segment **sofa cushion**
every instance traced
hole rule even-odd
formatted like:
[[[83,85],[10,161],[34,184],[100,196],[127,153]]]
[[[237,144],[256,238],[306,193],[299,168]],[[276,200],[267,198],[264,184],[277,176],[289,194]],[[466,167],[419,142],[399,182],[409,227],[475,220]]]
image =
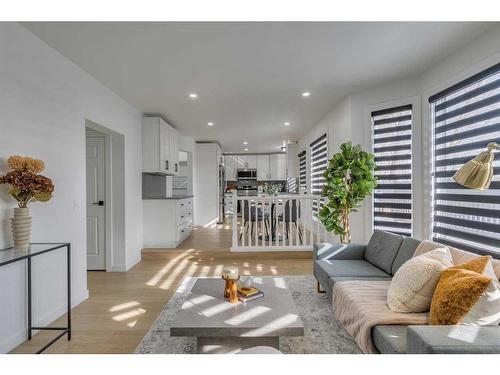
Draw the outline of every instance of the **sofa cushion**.
[[[378,268],[367,261],[363,260],[319,260],[321,261],[316,261],[321,269],[322,269],[331,277],[386,277],[390,278],[389,274]]]
[[[317,243],[316,243],[315,242],[313,249],[313,260],[333,259],[355,259],[364,260],[364,252],[367,245],[350,243],[348,244]]]
[[[498,325],[500,321],[500,290],[490,260],[490,256],[482,256],[464,264],[448,268],[442,274],[433,297],[430,312],[430,325],[453,325],[458,324],[481,325]]]
[[[422,242],[413,238],[407,237],[403,239],[400,247],[392,266],[391,274],[394,275],[400,267],[414,255],[416,249],[419,245]]]
[[[406,348],[408,354],[496,354],[500,353],[500,326],[476,326],[456,325],[438,326],[420,325],[418,326],[409,326],[407,330]]]
[[[474,253],[458,249],[453,247],[449,247],[452,257],[453,261],[455,265],[466,263],[480,256],[479,254]],[[440,247],[443,247],[443,245],[435,242],[424,240],[421,244],[415,251],[414,256],[417,256]],[[491,261],[495,274],[499,280],[500,278],[500,260],[495,258],[499,256],[498,254],[485,251],[481,251],[482,255],[489,255],[493,258]]]
[[[404,237],[402,236],[378,230],[375,230],[369,242],[365,251],[365,259],[382,270],[390,274],[392,270],[392,266],[397,254]]]
[[[387,354],[402,354],[406,353],[406,338],[407,326],[403,325],[377,325],[372,330],[372,339],[375,346],[380,353]]]
[[[367,281],[385,281],[390,280],[390,276],[388,275],[384,277],[367,277],[355,276],[349,277],[345,276],[341,277],[330,277],[329,280],[328,288],[327,293],[329,299],[331,300],[331,297],[334,285],[339,282],[346,281],[358,280]]]
[[[321,285],[326,291],[329,287],[329,279],[332,277],[375,277],[390,278],[390,275],[366,261],[364,260],[318,260],[314,262],[313,271],[316,278]]]
[[[410,259],[397,271],[392,280],[387,295],[387,302],[390,309],[397,312],[407,313],[412,312],[423,312],[428,311],[437,285],[443,271],[447,268],[453,266],[453,263],[449,249],[443,245],[443,247]]]

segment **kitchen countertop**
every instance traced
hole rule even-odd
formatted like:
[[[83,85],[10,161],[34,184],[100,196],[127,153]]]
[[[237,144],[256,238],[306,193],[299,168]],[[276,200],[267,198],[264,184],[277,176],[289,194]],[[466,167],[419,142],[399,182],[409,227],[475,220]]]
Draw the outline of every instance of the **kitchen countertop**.
[[[143,200],[163,200],[178,199],[182,199],[191,198],[195,196],[193,195],[173,195],[175,196],[165,197],[153,197],[143,198]]]

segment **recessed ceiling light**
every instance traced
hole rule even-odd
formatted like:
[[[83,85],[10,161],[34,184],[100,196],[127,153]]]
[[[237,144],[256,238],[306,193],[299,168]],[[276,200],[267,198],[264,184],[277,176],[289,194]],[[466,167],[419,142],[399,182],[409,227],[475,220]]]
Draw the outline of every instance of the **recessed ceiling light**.
[[[290,122],[285,122],[284,124],[285,126],[289,126],[290,124]]]
[[[244,145],[248,145],[248,142],[246,141],[243,142]]]
[[[198,95],[199,94],[193,93],[189,93],[189,98],[193,99],[197,99]]]
[[[244,151],[248,151],[248,148],[245,148]]]
[[[310,92],[302,92],[302,97],[309,97],[310,96]]]
[[[212,122],[208,122],[207,124],[208,126],[212,126],[215,124]]]

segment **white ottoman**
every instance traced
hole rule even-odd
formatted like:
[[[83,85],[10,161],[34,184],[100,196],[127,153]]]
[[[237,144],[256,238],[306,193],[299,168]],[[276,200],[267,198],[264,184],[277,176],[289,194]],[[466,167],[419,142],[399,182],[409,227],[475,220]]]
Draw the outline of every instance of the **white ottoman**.
[[[274,348],[267,346],[258,346],[246,349],[245,349],[237,353],[238,354],[282,354],[280,351]]]

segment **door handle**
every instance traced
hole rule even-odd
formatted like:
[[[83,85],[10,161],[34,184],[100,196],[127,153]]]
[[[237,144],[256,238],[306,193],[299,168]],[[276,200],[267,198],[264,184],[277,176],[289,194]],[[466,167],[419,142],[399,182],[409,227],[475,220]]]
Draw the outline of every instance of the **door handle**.
[[[97,202],[93,202],[92,204],[102,206],[104,206],[104,201],[101,200]]]
[[[165,162],[165,169],[168,170],[169,170],[169,162],[167,159]]]

